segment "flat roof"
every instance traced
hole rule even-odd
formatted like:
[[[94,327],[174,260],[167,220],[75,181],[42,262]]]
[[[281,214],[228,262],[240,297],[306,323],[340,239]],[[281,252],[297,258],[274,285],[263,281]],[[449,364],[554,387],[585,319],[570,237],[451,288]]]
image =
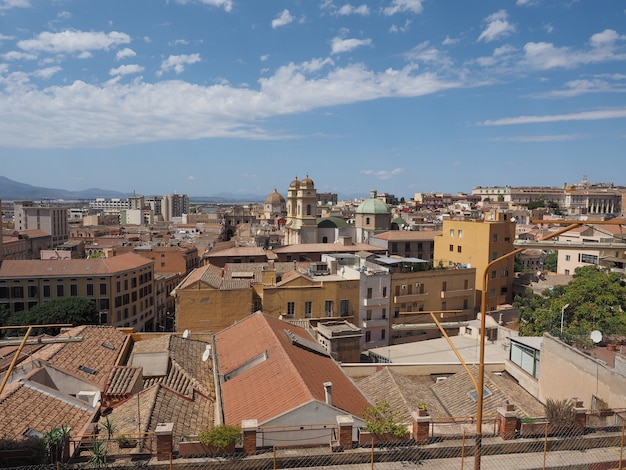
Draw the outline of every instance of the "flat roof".
[[[460,364],[459,360],[445,338],[434,339],[384,347],[370,349],[371,352],[381,357],[390,359],[391,363],[432,364]],[[451,336],[450,339],[466,364],[479,364],[480,343],[478,338],[463,336]],[[485,341],[485,363],[503,363],[508,357],[508,353],[498,341],[494,342]]]

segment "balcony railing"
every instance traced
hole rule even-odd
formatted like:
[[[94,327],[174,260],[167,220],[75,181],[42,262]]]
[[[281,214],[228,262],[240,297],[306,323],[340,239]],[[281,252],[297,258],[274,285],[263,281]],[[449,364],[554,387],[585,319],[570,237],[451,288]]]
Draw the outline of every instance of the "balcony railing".
[[[474,289],[464,289],[460,290],[451,290],[441,291],[440,296],[441,294],[441,299],[448,299],[462,297],[467,297],[473,295],[474,291]]]
[[[423,293],[401,294],[394,296],[394,303],[403,303],[416,302],[424,300],[428,298],[429,294],[427,291]]]

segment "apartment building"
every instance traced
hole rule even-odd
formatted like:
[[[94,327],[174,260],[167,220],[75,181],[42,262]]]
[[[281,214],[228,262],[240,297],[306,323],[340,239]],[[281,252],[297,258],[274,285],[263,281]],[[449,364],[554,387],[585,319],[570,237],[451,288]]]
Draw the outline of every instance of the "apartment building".
[[[179,217],[189,212],[189,197],[184,194],[170,194],[163,197],[161,201],[161,213],[165,221],[172,221],[175,217]]]
[[[512,290],[514,275],[514,261],[513,257],[508,258],[491,267],[487,277],[488,286],[484,286],[484,275],[489,263],[514,250],[513,244],[515,237],[515,223],[508,212],[495,211],[478,220],[454,219],[444,220],[441,236],[435,238],[435,246],[434,259],[435,267],[471,267],[476,269],[475,281],[476,297],[476,306],[481,305],[482,290],[487,289],[487,310],[494,310],[498,305],[511,303],[513,299]]]
[[[441,231],[433,231],[429,230],[417,231],[394,230],[377,234],[369,238],[370,244],[384,249],[389,256],[398,256],[407,258],[412,257],[427,261],[432,261],[434,256],[434,241],[437,236],[441,235]]]
[[[12,260],[3,260],[0,266],[0,306],[5,307],[11,314],[29,309],[40,303],[53,299],[74,296],[84,297],[94,301],[101,313],[101,324],[122,327],[131,327],[138,331],[151,331],[155,328],[154,283],[154,261],[129,253],[114,257],[99,259]]]
[[[14,201],[14,222],[15,230],[19,232],[30,230],[40,230],[48,234],[52,237],[52,248],[67,241],[69,236],[68,212],[67,208],[41,204],[36,204],[31,201]]]

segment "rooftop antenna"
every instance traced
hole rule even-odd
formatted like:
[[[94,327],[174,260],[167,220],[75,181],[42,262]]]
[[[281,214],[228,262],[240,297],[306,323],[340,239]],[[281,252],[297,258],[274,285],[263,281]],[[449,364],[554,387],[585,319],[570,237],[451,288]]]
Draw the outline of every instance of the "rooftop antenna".
[[[205,362],[209,359],[211,351],[211,345],[207,344],[205,350],[202,355],[202,361]]]

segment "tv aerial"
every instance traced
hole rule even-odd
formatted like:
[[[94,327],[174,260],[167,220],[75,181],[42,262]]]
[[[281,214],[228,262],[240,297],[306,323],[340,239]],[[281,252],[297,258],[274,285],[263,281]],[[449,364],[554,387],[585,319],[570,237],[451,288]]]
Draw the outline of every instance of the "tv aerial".
[[[590,337],[594,344],[597,344],[601,342],[603,337],[602,333],[598,330],[593,330],[590,335]]]

